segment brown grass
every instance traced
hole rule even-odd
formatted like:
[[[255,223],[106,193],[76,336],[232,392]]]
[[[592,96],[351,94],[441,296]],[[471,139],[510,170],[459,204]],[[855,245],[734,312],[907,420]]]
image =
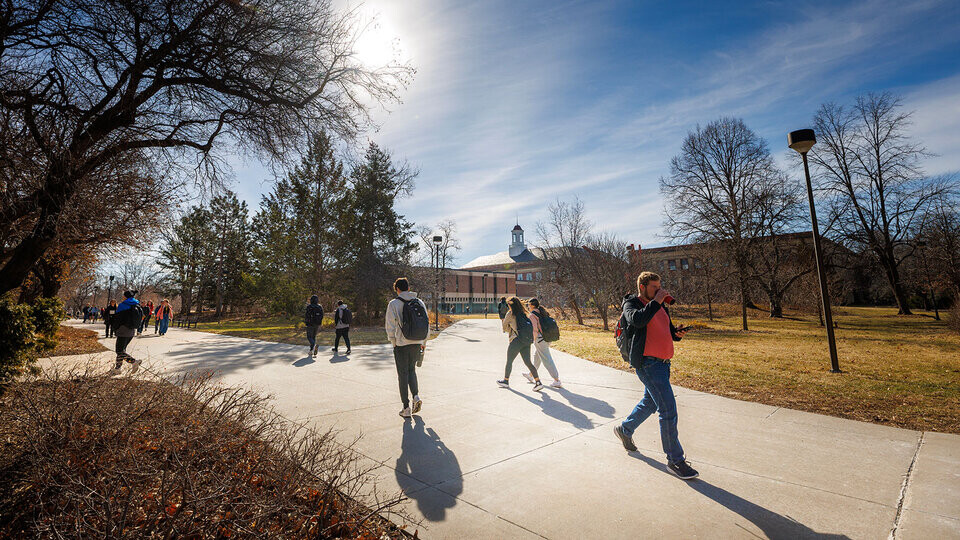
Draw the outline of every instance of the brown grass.
[[[373,508],[357,502],[373,467],[361,466],[356,453],[334,441],[334,432],[316,433],[291,424],[269,410],[267,398],[245,390],[220,386],[203,377],[183,379],[173,384],[149,376],[108,378],[86,370],[13,384],[0,401],[0,537],[21,538],[221,538],[240,537],[289,538],[400,538],[405,534],[376,513],[396,506],[401,497],[376,498]]]
[[[57,334],[58,343],[56,347],[48,356],[52,357],[84,354],[91,353],[96,353],[109,350],[99,343],[100,333],[94,330],[69,326],[65,325],[61,325]]]
[[[945,321],[936,321],[929,315],[898,316],[893,308],[846,307],[835,310],[837,343],[841,374],[831,373],[825,330],[819,326],[815,315],[792,316],[778,321],[754,311],[749,332],[741,332],[739,318],[730,310],[723,311],[723,317],[709,322],[702,308],[680,308],[673,310],[674,321],[694,325],[694,329],[676,347],[672,377],[676,385],[735,398],[853,419],[913,429],[960,433],[960,337],[949,330]],[[620,358],[611,333],[601,331],[599,321],[591,320],[584,327],[562,320],[562,338],[554,345],[560,350],[623,370],[632,369]]]

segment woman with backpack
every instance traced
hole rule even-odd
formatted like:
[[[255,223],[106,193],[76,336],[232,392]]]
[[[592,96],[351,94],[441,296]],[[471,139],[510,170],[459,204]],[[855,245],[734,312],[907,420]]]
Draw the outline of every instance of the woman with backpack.
[[[518,353],[532,375],[534,385],[533,390],[537,392],[542,391],[543,387],[536,368],[530,360],[530,346],[534,340],[533,326],[519,298],[514,296],[506,301],[508,309],[503,318],[502,323],[503,332],[508,334],[510,340],[507,351],[507,361],[505,369],[505,378],[497,381],[498,385],[505,388],[509,387],[509,379],[512,369],[512,365]]]
[[[554,388],[562,388],[562,384],[560,380],[557,368],[552,358],[549,343],[545,338],[543,329],[542,320],[550,317],[548,312],[540,304],[536,298],[529,300],[530,312],[532,316],[530,320],[533,326],[535,357],[533,363],[534,367],[539,369],[542,363],[554,380],[550,386]],[[523,375],[530,383],[534,383],[534,378],[532,374],[528,373],[523,373]]]

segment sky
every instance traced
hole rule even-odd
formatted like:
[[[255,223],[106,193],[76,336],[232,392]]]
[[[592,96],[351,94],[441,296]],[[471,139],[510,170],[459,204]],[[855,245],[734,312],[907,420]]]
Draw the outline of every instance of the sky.
[[[960,171],[960,2],[955,0],[901,1],[888,0],[777,2],[658,1],[484,1],[372,0],[361,3],[342,0],[372,22],[356,48],[363,61],[380,64],[396,58],[417,69],[413,82],[401,93],[401,102],[374,111],[376,126],[358,139],[358,148],[372,140],[420,170],[413,196],[397,202],[399,212],[415,223],[431,225],[448,218],[456,221],[462,246],[457,263],[506,249],[516,220],[525,228],[527,245],[536,245],[536,223],[546,218],[546,206],[555,199],[581,199],[596,230],[612,232],[628,242],[650,248],[670,243],[662,234],[664,200],[658,184],[689,130],[724,116],[740,117],[766,141],[774,157],[787,166],[786,133],[806,127],[822,102],[851,103],[859,93],[889,91],[902,96],[905,108],[913,112],[911,134],[933,154],[923,165],[929,175]],[[271,189],[271,175],[257,161],[236,160],[234,190],[256,210],[262,194]]]

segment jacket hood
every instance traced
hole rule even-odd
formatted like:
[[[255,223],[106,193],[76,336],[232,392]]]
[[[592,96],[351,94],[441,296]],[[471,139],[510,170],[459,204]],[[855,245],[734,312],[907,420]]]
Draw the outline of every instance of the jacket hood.
[[[404,300],[411,300],[417,298],[417,294],[416,292],[408,291],[404,291],[399,293],[399,297]]]
[[[629,301],[633,300],[637,298],[637,294],[631,293],[626,295],[625,295],[622,300],[622,305],[624,305]]]

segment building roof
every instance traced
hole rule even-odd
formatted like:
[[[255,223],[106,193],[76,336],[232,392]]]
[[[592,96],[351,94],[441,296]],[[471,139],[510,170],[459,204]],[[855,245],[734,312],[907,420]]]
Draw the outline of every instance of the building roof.
[[[515,257],[511,257],[508,251],[503,251],[495,254],[478,257],[461,266],[461,269],[467,269],[479,267],[501,266],[512,264],[534,262],[539,262],[543,260],[543,251],[539,248],[532,248],[534,250],[526,249]]]
[[[523,230],[521,226],[518,224],[511,230],[516,231],[521,231]]]
[[[678,251],[684,251],[705,245],[704,243],[694,243],[690,244],[684,244],[680,245],[651,248],[641,248],[641,253],[645,254],[666,253]],[[789,239],[810,240],[812,231],[800,231],[802,232],[785,233],[778,235],[782,238]],[[822,238],[823,242],[833,242],[827,238]]]

